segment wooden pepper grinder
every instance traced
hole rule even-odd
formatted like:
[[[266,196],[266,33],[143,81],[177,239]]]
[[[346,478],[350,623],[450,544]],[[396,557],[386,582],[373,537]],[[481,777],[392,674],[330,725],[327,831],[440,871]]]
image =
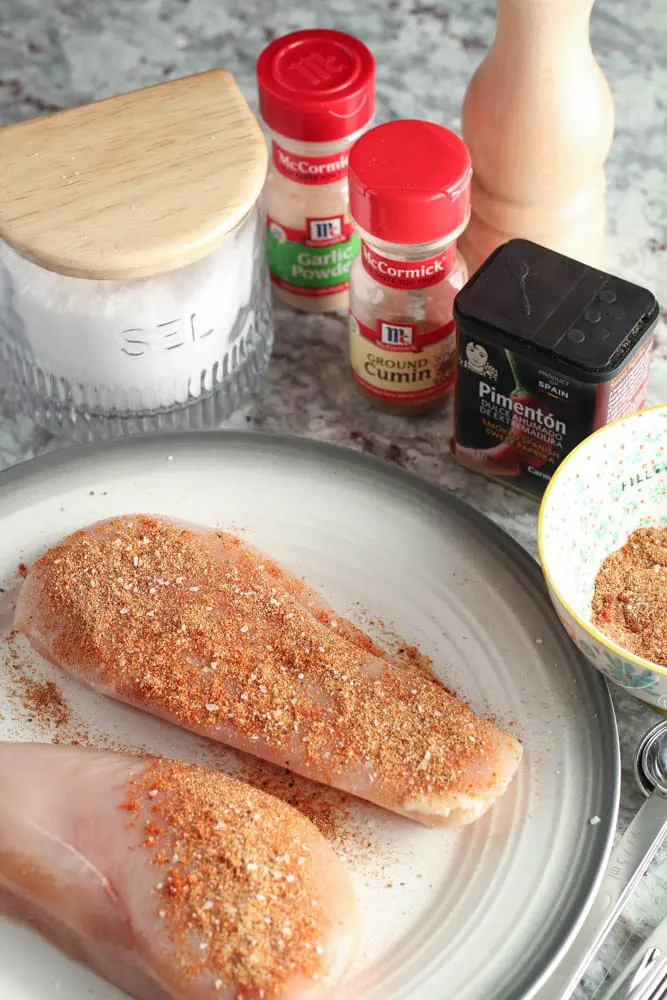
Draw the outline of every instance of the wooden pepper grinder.
[[[590,47],[589,23],[593,0],[497,0],[497,32],[490,50],[471,81],[463,105],[463,135],[471,153],[473,169],[471,222],[458,243],[472,273],[497,246],[513,237],[524,237],[594,266],[601,266],[604,254],[605,204],[605,163],[613,139],[614,115],[612,94]]]

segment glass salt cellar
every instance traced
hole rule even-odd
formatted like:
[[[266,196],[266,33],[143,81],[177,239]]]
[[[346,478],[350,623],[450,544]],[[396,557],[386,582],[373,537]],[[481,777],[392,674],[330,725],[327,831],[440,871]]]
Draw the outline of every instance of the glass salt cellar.
[[[267,168],[266,140],[230,73],[215,70],[0,129],[3,189],[0,205],[0,380],[28,414],[55,433],[83,441],[149,430],[212,427],[225,418],[258,386],[269,361],[273,339],[265,255],[265,221],[259,200]]]

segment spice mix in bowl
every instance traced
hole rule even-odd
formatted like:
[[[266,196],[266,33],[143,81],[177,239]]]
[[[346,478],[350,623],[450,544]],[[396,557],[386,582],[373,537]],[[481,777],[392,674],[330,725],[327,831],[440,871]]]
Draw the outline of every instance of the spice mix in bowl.
[[[609,679],[658,709],[667,709],[667,404],[612,422],[587,438],[565,458],[554,474],[544,496],[539,514],[538,543],[541,563],[552,603],[571,639],[594,666]]]

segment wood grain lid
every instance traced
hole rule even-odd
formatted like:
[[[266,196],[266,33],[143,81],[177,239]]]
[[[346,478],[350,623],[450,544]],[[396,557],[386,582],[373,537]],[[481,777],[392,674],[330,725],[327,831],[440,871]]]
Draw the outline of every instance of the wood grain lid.
[[[178,268],[205,256],[224,240],[258,200],[266,174],[269,156],[261,130],[229,71],[214,70],[0,128],[0,237],[19,252],[51,271],[91,279],[124,279],[144,277]]]

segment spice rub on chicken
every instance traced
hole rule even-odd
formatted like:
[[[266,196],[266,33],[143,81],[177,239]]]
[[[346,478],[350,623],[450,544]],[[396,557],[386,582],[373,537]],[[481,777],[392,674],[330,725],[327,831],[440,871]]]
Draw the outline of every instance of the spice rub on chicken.
[[[139,1000],[309,1000],[323,996],[348,967],[356,949],[357,914],[351,882],[327,841],[303,815],[274,797],[217,772],[179,762],[72,747],[0,742],[0,915],[30,925],[63,951]]]
[[[333,611],[313,590],[265,555],[230,534],[154,516],[128,515],[101,522],[76,532],[46,552],[30,568],[19,595],[15,622],[37,651],[95,689],[196,732],[429,825],[463,825],[477,819],[505,792],[519,765],[522,747],[512,736],[480,717],[425,671],[396,662],[361,631]]]

